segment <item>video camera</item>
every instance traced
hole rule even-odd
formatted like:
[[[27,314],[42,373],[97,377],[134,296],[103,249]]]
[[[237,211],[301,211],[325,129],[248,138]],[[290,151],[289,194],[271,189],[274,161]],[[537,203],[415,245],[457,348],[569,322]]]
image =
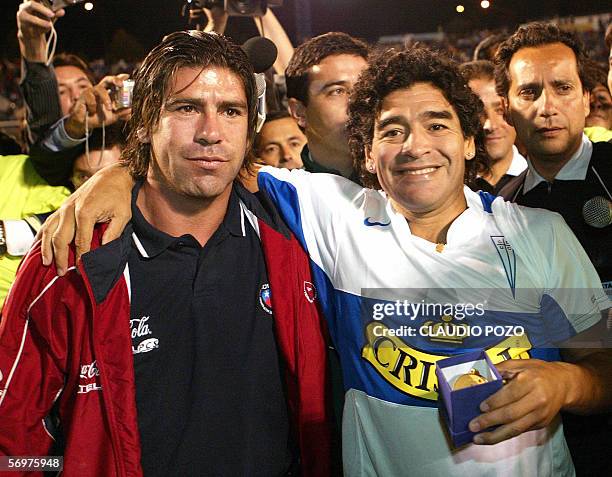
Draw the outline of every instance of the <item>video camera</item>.
[[[187,0],[188,7],[205,8],[222,7],[229,16],[249,16],[253,17],[262,16],[266,13],[268,7],[279,7],[283,5],[283,0]]]

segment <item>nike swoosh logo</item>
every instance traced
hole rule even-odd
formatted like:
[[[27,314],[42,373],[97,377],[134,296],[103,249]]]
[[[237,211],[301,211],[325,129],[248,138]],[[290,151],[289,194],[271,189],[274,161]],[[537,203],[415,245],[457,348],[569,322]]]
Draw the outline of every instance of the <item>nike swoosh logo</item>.
[[[385,223],[373,221],[370,221],[370,217],[366,217],[368,218],[364,219],[364,225],[369,227],[374,226],[389,226],[391,222]]]

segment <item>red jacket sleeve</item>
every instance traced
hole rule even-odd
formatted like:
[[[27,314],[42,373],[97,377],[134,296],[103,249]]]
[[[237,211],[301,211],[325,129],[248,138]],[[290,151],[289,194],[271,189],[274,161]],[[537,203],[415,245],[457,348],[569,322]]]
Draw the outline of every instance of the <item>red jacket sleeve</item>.
[[[65,313],[61,306],[51,304],[60,302],[63,279],[56,278],[54,267],[42,267],[39,247],[35,247],[26,257],[22,263],[3,309],[0,325],[0,455],[13,456],[47,456],[54,441],[46,429],[44,421],[64,385],[64,375],[63,370],[66,351],[67,322]],[[10,476],[14,477],[18,473],[10,472]]]

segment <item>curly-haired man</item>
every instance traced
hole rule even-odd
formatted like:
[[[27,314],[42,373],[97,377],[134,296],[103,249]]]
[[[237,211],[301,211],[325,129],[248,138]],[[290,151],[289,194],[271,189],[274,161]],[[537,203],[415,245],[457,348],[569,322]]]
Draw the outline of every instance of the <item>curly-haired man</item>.
[[[588,329],[602,327],[601,314],[609,305],[596,273],[577,240],[558,215],[511,205],[486,193],[475,193],[465,186],[485,164],[482,153],[481,104],[462,77],[456,64],[425,48],[408,51],[386,51],[372,61],[357,83],[350,100],[348,130],[354,165],[367,189],[336,176],[264,168],[259,176],[260,188],[269,194],[312,258],[315,281],[334,343],[340,354],[346,392],[343,420],[343,459],[345,475],[572,475],[573,469],[558,414],[561,409],[587,413],[611,404],[610,390],[604,392],[605,370],[610,370],[610,356],[598,351],[563,350],[564,359],[578,364],[561,363],[557,345]],[[480,404],[481,415],[470,422],[474,443],[455,450],[449,444],[437,411],[438,388],[433,369],[437,360],[469,350],[485,349],[509,384]],[[484,303],[483,315],[467,317],[460,313],[431,317],[421,310],[408,316],[397,303],[439,302],[450,293],[475,306]],[[457,341],[438,339],[421,330],[439,329],[441,323],[478,330],[491,326],[522,326],[526,332],[519,337],[505,338],[486,333]],[[605,362],[598,370],[592,362]]]

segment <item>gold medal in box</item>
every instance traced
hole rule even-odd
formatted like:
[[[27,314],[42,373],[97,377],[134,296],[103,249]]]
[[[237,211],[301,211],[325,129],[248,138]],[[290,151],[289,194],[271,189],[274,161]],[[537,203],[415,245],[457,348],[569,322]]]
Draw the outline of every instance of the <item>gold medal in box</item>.
[[[460,375],[456,380],[453,386],[453,391],[470,387],[476,386],[488,382],[488,380],[480,374],[478,370],[472,368],[468,373]]]

